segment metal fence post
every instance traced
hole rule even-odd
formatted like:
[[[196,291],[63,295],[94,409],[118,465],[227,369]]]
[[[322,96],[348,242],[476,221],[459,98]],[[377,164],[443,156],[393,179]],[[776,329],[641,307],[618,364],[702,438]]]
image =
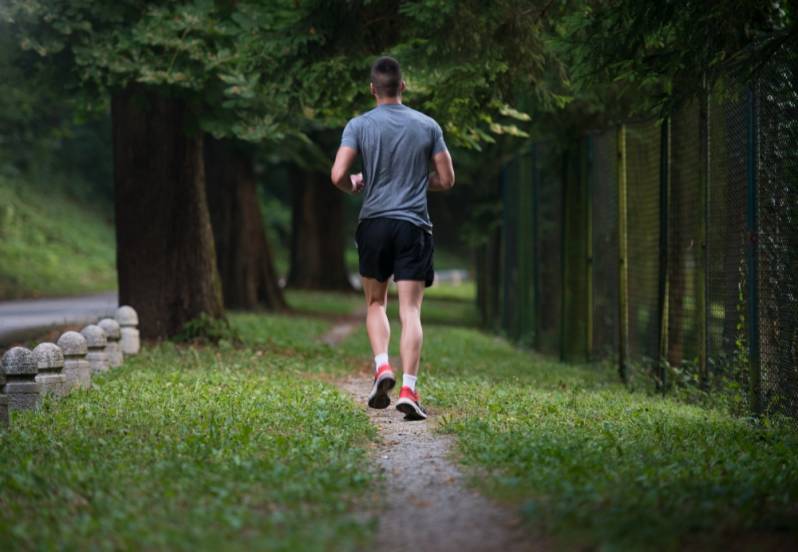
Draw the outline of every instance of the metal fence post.
[[[516,288],[518,296],[516,300],[517,307],[514,318],[516,338],[525,346],[530,346],[534,331],[533,278],[533,266],[535,262],[533,236],[534,232],[532,216],[532,200],[534,183],[533,178],[533,149],[522,152],[518,160],[518,166],[516,182],[517,206],[516,220],[517,234],[515,253],[517,268],[517,279]]]
[[[532,305],[533,313],[532,318],[533,344],[536,350],[540,350],[541,346],[540,333],[540,266],[541,262],[540,239],[540,213],[539,200],[541,181],[541,174],[539,146],[535,144],[532,149],[532,251],[534,261],[532,268]]]
[[[628,265],[627,218],[627,166],[626,143],[626,125],[621,125],[618,130],[617,146],[618,164],[618,216],[619,274],[618,288],[619,324],[619,356],[618,363],[619,376],[625,384],[628,380],[627,360],[628,356],[629,317],[628,306]]]
[[[670,155],[671,147],[670,118],[666,118],[661,124],[660,157],[660,239],[659,247],[660,259],[659,288],[658,292],[659,300],[659,311],[658,378],[658,384],[661,390],[667,389],[667,381],[669,304],[669,275],[668,260],[669,256],[668,225],[670,198]]]
[[[586,306],[586,354],[587,360],[591,360],[593,356],[593,332],[594,316],[593,293],[593,214],[592,210],[593,187],[592,183],[593,151],[593,136],[589,133],[585,139],[584,167],[581,175],[584,180],[585,186],[585,245],[586,264],[585,262],[586,294],[585,300]]]
[[[510,210],[514,205],[510,200],[510,186],[508,176],[508,167],[506,164],[501,170],[499,178],[500,193],[502,200],[502,224],[500,262],[500,275],[499,280],[501,287],[501,303],[499,317],[499,322],[501,329],[507,334],[509,327],[509,319],[508,306],[510,303],[510,267],[508,244],[511,242],[510,233],[514,231],[510,224],[511,219]]]
[[[757,99],[754,89],[749,88],[747,94],[747,107],[746,111],[747,127],[746,167],[747,177],[747,229],[749,237],[747,251],[747,298],[749,373],[749,398],[752,411],[756,416],[762,412],[759,324],[758,239],[758,184],[757,180],[758,162],[758,140]]]
[[[700,248],[700,258],[697,264],[696,279],[696,310],[697,314],[699,349],[698,353],[699,361],[699,374],[701,387],[707,388],[709,383],[708,362],[708,330],[709,318],[708,313],[709,307],[707,296],[709,271],[708,230],[709,208],[709,186],[710,170],[709,147],[710,133],[709,92],[705,89],[702,93],[699,111],[699,133],[700,147],[699,151],[700,167],[699,180],[701,188],[700,193],[700,204],[701,208],[698,228]]]
[[[567,359],[566,349],[567,347],[565,334],[567,326],[566,322],[567,316],[567,251],[566,240],[562,238],[566,234],[567,222],[568,193],[567,195],[569,149],[561,154],[561,165],[560,169],[561,173],[562,191],[560,231],[560,281],[560,309],[559,334],[559,354],[561,362]]]

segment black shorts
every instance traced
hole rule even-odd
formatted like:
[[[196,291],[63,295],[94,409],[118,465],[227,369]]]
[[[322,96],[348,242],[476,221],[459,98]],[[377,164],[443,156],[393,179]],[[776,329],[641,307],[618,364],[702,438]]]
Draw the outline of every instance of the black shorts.
[[[361,276],[385,282],[393,275],[396,281],[405,280],[424,281],[426,287],[431,286],[434,280],[433,259],[434,245],[432,235],[412,223],[402,220],[383,218],[363,219],[358,226],[355,237],[359,256],[359,268]]]

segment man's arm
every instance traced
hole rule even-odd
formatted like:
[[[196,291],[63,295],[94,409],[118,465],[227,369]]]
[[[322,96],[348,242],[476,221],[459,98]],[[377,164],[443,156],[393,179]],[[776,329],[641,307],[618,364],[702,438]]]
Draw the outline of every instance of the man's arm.
[[[448,150],[444,150],[434,155],[433,160],[435,171],[429,175],[429,191],[448,191],[454,186],[455,178],[452,160],[451,156]]]
[[[338,150],[331,172],[331,180],[334,185],[341,190],[348,193],[356,193],[362,190],[364,185],[362,173],[354,175],[349,175],[348,172],[357,157],[357,150],[347,146],[341,146]]]

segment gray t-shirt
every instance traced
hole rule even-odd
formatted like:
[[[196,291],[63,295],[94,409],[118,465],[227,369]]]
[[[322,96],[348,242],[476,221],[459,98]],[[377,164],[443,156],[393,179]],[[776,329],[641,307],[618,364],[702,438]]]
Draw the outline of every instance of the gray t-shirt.
[[[363,203],[358,220],[373,218],[388,218],[408,221],[431,233],[432,227],[427,208],[427,197],[429,166],[432,156],[447,149],[441,128],[432,118],[401,104],[383,104],[349,121],[343,132],[341,144],[357,150],[362,157],[363,175],[365,183]]]

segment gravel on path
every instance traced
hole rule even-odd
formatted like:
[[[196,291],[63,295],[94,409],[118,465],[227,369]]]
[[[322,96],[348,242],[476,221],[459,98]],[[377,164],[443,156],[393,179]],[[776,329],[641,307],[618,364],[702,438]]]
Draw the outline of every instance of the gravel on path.
[[[366,402],[372,381],[372,373],[358,373],[341,382],[339,386],[361,406],[378,429],[381,439],[373,451],[373,460],[385,477],[382,498],[364,514],[378,519],[376,542],[369,550],[423,552],[427,551],[452,552],[548,550],[552,548],[546,540],[532,534],[524,527],[517,515],[466,486],[464,475],[451,458],[454,444],[452,438],[435,431],[436,419],[433,411],[428,421],[408,422],[392,405],[383,410],[368,409]],[[334,345],[353,332],[363,320],[353,318],[338,323],[324,338],[325,342]],[[398,396],[398,385],[391,394],[394,402]],[[391,360],[397,370],[396,359]]]

